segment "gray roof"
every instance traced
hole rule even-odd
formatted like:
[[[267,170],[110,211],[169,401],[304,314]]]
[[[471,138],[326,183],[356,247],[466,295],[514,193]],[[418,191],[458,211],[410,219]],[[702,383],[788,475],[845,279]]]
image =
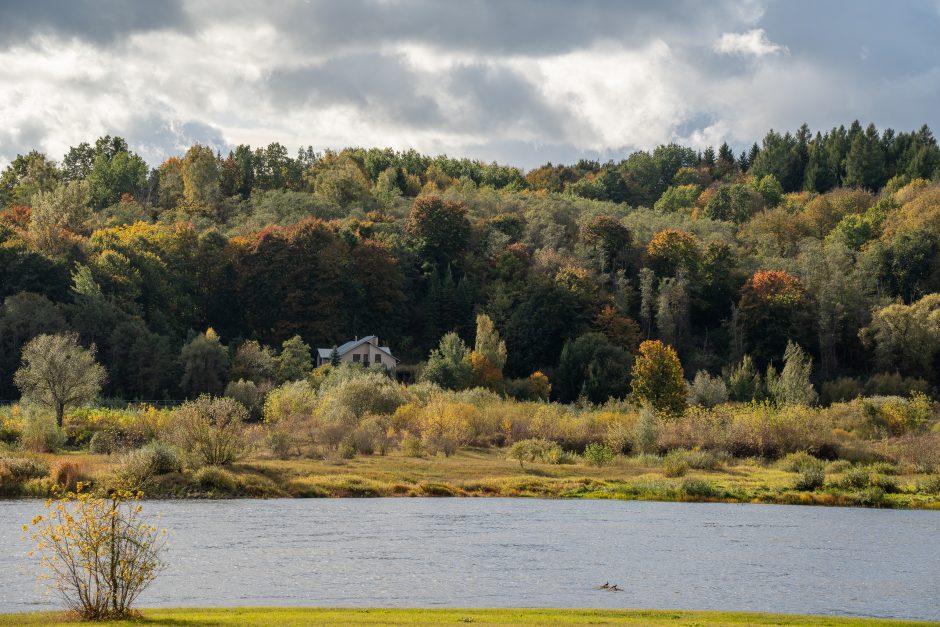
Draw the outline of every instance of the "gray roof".
[[[357,340],[351,340],[335,348],[340,356],[344,355],[355,348],[363,344],[371,341],[375,336],[369,335]],[[322,359],[330,359],[334,348],[317,348],[318,354]],[[386,346],[378,346],[377,348],[397,361],[399,361],[391,352],[390,348]]]

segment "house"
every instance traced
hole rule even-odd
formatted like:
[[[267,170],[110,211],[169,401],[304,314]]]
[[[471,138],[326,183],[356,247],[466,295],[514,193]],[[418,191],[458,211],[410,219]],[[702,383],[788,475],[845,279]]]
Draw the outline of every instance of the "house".
[[[388,370],[394,369],[399,360],[392,355],[389,347],[379,345],[378,336],[370,335],[362,338],[358,338],[335,347],[336,352],[341,362],[360,364],[367,367],[374,364],[381,364]],[[334,348],[317,348],[316,366],[320,366],[331,363],[333,354]]]

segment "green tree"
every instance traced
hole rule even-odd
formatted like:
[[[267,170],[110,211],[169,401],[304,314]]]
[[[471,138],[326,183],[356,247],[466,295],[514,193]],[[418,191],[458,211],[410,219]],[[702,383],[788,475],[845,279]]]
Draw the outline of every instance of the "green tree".
[[[180,165],[180,172],[183,184],[183,194],[185,199],[191,206],[208,210],[215,210],[221,200],[220,181],[218,162],[211,148],[196,143],[187,152]]]
[[[88,207],[89,199],[88,185],[82,181],[72,181],[57,185],[53,191],[37,193],[33,198],[29,232],[31,238],[37,248],[51,256],[64,253],[68,232],[80,234],[84,232],[86,222],[91,215]]]
[[[582,395],[593,403],[602,403],[611,398],[623,398],[628,391],[630,370],[633,360],[631,355],[624,349],[614,345],[601,333],[589,332],[565,343],[555,375],[553,389],[559,401],[568,403],[576,400]]]
[[[741,362],[731,372],[728,378],[728,389],[731,400],[742,402],[748,402],[760,400],[763,396],[763,386],[762,377],[754,365],[749,355],[744,355]]]
[[[96,362],[94,345],[88,350],[79,345],[77,334],[61,334],[51,335],[44,334],[33,338],[22,350],[22,365],[13,377],[24,398],[50,408],[55,412],[58,428],[63,426],[64,413],[66,409],[87,403],[97,396],[106,378],[105,369]]]
[[[464,389],[471,384],[473,372],[470,360],[470,351],[466,345],[456,333],[451,332],[443,336],[437,349],[432,350],[427,363],[422,371],[421,380],[436,384],[445,389],[459,390]]]
[[[123,138],[106,136],[97,140],[95,149],[96,155],[93,166],[87,178],[89,186],[92,208],[101,209],[117,203],[123,194],[139,196],[146,187],[148,170],[147,165],[141,157],[129,151]]]
[[[185,393],[191,397],[204,393],[220,395],[224,392],[229,361],[227,352],[215,331],[210,327],[206,332],[200,334],[182,348],[181,357],[183,372],[181,386]]]
[[[810,380],[812,369],[812,358],[804,353],[800,346],[792,342],[788,342],[784,355],[784,367],[778,376],[772,366],[768,367],[766,380],[768,392],[778,405],[812,405],[818,400],[818,395]]]
[[[885,183],[885,156],[881,141],[874,124],[870,124],[864,133],[859,133],[852,139],[845,163],[845,176],[844,185],[850,187],[862,187],[873,191],[878,189]]]
[[[275,359],[275,370],[278,384],[303,379],[313,368],[311,348],[298,334],[283,342],[281,352]]]
[[[648,403],[658,411],[665,411],[675,414],[680,414],[685,410],[687,399],[687,388],[679,358],[674,349],[658,340],[648,340],[641,344],[632,368],[632,393],[638,401]]]
[[[255,340],[249,340],[240,345],[236,351],[231,364],[229,374],[229,380],[236,381],[242,379],[258,384],[274,379],[275,357],[271,348],[260,344]]]
[[[414,202],[405,229],[405,234],[410,245],[421,260],[432,267],[443,268],[457,261],[469,242],[470,229],[463,203],[447,201],[435,196],[419,197]]]

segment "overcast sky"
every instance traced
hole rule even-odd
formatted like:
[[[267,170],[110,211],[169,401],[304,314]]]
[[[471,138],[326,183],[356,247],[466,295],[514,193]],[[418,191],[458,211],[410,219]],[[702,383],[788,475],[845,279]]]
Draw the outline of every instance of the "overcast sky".
[[[224,149],[245,142],[257,147],[278,140],[294,152],[299,147],[387,146],[500,161],[529,168],[548,161],[569,163],[581,157],[619,158],[636,149],[673,141],[701,147],[728,141],[738,148],[760,139],[769,128],[791,130],[806,120],[815,131],[859,119],[902,130],[940,124],[940,0],[882,2],[873,0],[686,1],[662,2],[539,0],[371,0],[256,2],[248,0],[171,0],[132,2],[121,0],[1,1],[0,6],[0,165],[35,147],[60,160],[69,146],[109,133],[121,135],[153,165],[199,141]]]

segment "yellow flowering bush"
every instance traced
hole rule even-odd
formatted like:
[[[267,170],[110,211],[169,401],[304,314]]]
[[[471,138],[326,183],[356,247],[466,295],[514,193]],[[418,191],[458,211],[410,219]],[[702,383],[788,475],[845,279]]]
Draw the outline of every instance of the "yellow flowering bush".
[[[68,608],[85,620],[101,620],[127,617],[140,593],[152,582],[163,567],[161,556],[166,544],[165,530],[161,531],[144,521],[140,501],[143,493],[119,490],[106,497],[98,497],[82,491],[84,485],[78,484],[75,492],[68,492],[46,502],[46,512],[37,516],[22,529],[36,546],[30,555],[38,555],[42,572],[41,576],[62,599]]]

